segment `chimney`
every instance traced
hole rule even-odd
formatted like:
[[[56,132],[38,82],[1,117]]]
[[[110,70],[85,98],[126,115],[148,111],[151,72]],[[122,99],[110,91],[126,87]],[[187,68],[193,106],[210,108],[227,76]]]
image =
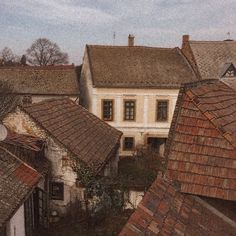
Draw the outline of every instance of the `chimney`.
[[[128,39],[128,46],[134,46],[134,39],[135,37],[133,35],[129,34]]]
[[[182,49],[186,47],[184,46],[189,43],[189,37],[190,39],[189,35],[183,35],[182,38]]]

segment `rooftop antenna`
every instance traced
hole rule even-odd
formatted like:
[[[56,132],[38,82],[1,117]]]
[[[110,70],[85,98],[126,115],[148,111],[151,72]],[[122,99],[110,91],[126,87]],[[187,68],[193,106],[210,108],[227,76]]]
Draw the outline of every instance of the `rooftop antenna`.
[[[230,39],[230,32],[227,32],[228,39]]]
[[[115,31],[113,34],[113,45],[115,45],[116,33]]]

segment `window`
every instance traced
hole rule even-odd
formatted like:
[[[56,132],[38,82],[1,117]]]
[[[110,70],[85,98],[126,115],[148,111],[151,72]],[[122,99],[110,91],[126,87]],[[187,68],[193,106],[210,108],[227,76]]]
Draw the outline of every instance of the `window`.
[[[125,137],[124,140],[123,146],[123,150],[133,150],[134,148],[134,137]]]
[[[124,101],[124,120],[135,120],[135,101],[133,100],[128,100]]]
[[[158,100],[157,103],[157,109],[156,120],[159,121],[167,121],[168,119],[168,101],[166,100]]]
[[[56,200],[64,200],[64,183],[60,182],[52,182],[51,185],[51,199]]]
[[[102,112],[103,120],[108,121],[112,121],[113,119],[113,100],[103,100],[102,103]]]

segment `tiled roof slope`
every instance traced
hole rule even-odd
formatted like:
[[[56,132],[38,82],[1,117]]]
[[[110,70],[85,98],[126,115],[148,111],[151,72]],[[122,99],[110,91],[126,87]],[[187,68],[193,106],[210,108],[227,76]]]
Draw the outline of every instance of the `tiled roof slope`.
[[[236,200],[236,91],[232,89],[225,84],[217,80],[212,80],[185,86],[181,88],[168,139],[165,155],[168,160],[168,173],[169,177],[179,181],[182,192],[229,200]]]
[[[190,46],[199,72],[203,80],[204,79],[209,79],[218,78],[221,76],[225,63],[232,63],[236,66],[236,41],[189,41]]]
[[[52,99],[29,105],[28,105],[21,108],[28,114],[51,135],[72,153],[85,163],[96,172],[100,170],[108,160],[116,149],[122,133],[111,126],[104,122],[81,106],[76,104],[68,98],[62,98],[60,99]]]
[[[39,173],[35,170],[29,166],[24,163],[19,159],[5,149],[0,146],[0,227],[4,225],[21,205],[26,199],[40,179],[41,177]]]
[[[96,87],[139,88],[179,88],[181,83],[196,81],[195,75],[191,67],[178,48],[160,48],[136,46],[129,47],[127,46],[108,46],[88,45],[87,49],[91,72],[92,72],[93,85]]]
[[[131,216],[127,223],[119,235],[120,236],[160,235],[185,235],[198,236],[202,235],[209,236],[220,236],[225,235],[232,236],[236,234],[236,223],[219,212],[201,199],[193,196],[181,193],[175,185],[171,181],[160,178],[157,178],[147,192],[135,211]]]
[[[5,81],[9,84],[13,86],[15,92],[19,94],[31,94],[54,95],[79,95],[79,87],[77,79],[76,70],[74,66],[47,66],[43,67],[35,66],[13,66],[11,67],[0,67],[0,81]]]

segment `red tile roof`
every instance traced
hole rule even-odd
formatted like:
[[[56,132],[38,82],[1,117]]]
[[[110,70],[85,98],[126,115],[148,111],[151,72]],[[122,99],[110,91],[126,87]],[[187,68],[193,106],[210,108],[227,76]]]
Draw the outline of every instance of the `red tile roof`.
[[[207,203],[199,198],[187,194],[181,193],[173,182],[161,178],[157,178],[147,192],[135,211],[131,216],[127,223],[119,235],[120,236],[129,236],[152,235],[182,235],[201,236],[199,235],[218,236],[226,235],[230,236],[236,235],[236,223],[227,217]]]
[[[4,148],[0,147],[0,227],[6,223],[15,212],[23,203],[39,181],[41,176],[37,171],[26,164]]]
[[[115,153],[117,151],[122,133],[106,123],[79,105],[78,105],[68,98],[63,98],[59,99],[52,99],[21,107],[23,111],[24,111],[52,137],[60,143],[75,156],[89,167],[96,173],[98,173]]]
[[[181,185],[181,191],[187,193],[219,198],[227,200],[236,200],[236,91],[229,87],[225,84],[217,80],[213,80],[187,85],[181,89],[177,103],[175,112],[167,143],[165,155],[168,160],[168,176],[178,181]]]

